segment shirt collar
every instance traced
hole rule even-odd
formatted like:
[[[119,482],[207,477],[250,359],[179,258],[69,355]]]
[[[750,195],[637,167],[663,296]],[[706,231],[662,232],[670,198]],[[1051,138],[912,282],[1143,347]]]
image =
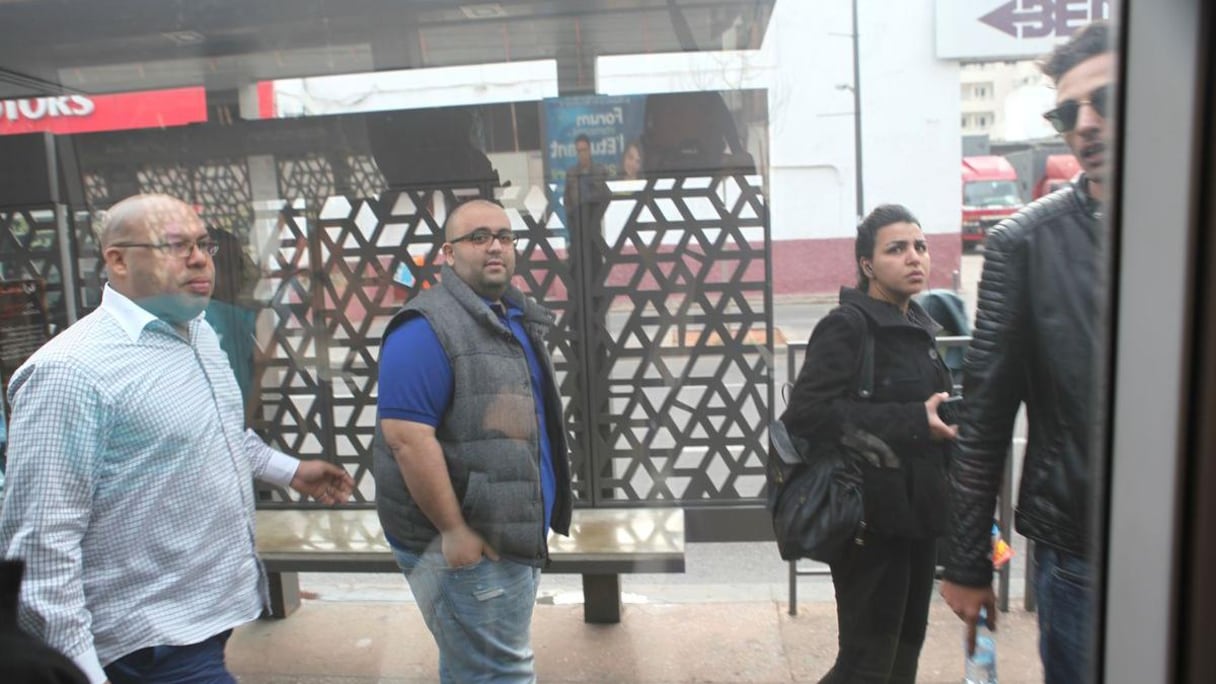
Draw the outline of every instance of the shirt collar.
[[[160,320],[156,316],[129,298],[115,290],[108,283],[104,286],[100,308],[112,315],[132,341],[137,341],[143,330],[151,323]],[[199,317],[205,315],[200,312]]]
[[[501,316],[498,310],[505,312],[508,318],[517,317],[522,314],[522,310],[517,307],[504,296],[497,303],[479,294],[477,296],[485,303],[490,310]]]

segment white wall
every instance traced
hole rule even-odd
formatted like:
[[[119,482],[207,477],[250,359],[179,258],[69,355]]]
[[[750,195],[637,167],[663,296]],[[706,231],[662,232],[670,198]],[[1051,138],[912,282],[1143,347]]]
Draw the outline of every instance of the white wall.
[[[773,239],[814,239],[852,237],[856,225],[855,170],[851,0],[778,0],[760,51],[602,57],[597,62],[597,91],[607,94],[620,94],[741,88],[767,88],[770,123],[770,208]],[[959,161],[961,150],[959,64],[935,59],[934,0],[859,0],[865,210],[884,202],[904,202],[920,218],[927,232],[959,232]]]
[[[759,50],[713,51],[607,56],[597,58],[596,66],[596,92],[605,95],[617,95],[764,88],[769,87],[775,67],[769,55]]]
[[[960,228],[959,189],[959,160],[961,153],[959,63],[935,58],[934,0],[859,0],[864,211],[886,201],[906,204],[921,220],[926,232],[958,232]],[[770,86],[772,231],[774,239],[853,237],[858,217],[856,213],[851,0],[816,2],[778,0],[761,52],[776,66]]]
[[[551,59],[346,74],[305,78],[277,79],[272,82],[274,117],[279,118],[440,107],[538,100],[558,95],[557,62]],[[243,117],[254,118],[260,116],[261,102],[256,109],[252,106],[259,95],[254,86],[244,94]]]
[[[904,203],[918,216],[926,232],[958,232],[960,228],[960,170],[961,144],[959,63],[935,58],[934,0],[904,0],[900,2],[860,1],[861,64],[864,196],[867,211],[881,202]]]
[[[853,98],[851,6],[849,0],[825,2],[801,2],[778,0],[761,49],[777,65],[769,93],[770,137],[770,207],[773,239],[826,238],[851,234],[855,226],[854,108]]]

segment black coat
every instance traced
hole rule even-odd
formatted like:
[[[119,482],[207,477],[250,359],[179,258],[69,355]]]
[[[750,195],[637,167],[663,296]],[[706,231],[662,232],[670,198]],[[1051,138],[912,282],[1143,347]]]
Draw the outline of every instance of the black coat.
[[[1028,538],[1082,556],[1089,552],[1091,447],[1098,406],[1093,397],[1101,395],[1095,371],[1102,357],[1102,230],[1098,204],[1086,193],[1084,176],[999,224],[987,237],[974,336],[965,360],[964,383],[967,400],[959,436],[960,454],[953,471],[953,517],[951,550],[945,577],[971,587],[991,584],[990,521],[1004,472],[1005,460],[1019,406],[1026,403],[1029,431],[1016,514],[1016,529]]]
[[[817,324],[809,340],[806,358],[791,394],[789,406],[781,418],[791,433],[805,438],[812,446],[836,443],[846,424],[881,438],[898,455],[903,467],[906,487],[918,520],[908,521],[910,527],[919,530],[918,537],[935,537],[944,529],[946,492],[945,468],[951,448],[950,444],[930,440],[925,402],[933,393],[951,390],[950,374],[938,354],[934,338],[939,327],[917,303],[910,303],[906,317],[895,305],[877,300],[856,289],[843,288],[840,295],[840,304]],[[874,390],[870,400],[857,398],[866,325],[874,341]],[[872,507],[883,505],[866,497],[867,517],[873,520]]]

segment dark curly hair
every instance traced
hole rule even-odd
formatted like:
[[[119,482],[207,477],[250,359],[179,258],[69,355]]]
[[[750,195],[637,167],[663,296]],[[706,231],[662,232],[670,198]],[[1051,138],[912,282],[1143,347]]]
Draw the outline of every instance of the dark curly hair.
[[[1057,83],[1064,74],[1089,58],[1109,52],[1113,49],[1110,39],[1110,25],[1105,21],[1096,21],[1081,28],[1066,42],[1059,45],[1039,63],[1041,72]]]
[[[869,281],[861,265],[861,258],[868,258],[873,259],[875,250],[877,233],[883,228],[894,223],[904,222],[921,225],[918,219],[904,206],[897,204],[883,204],[873,209],[861,222],[857,228],[857,236],[855,242],[855,259],[858,275],[858,283],[857,288],[863,292],[868,291]]]

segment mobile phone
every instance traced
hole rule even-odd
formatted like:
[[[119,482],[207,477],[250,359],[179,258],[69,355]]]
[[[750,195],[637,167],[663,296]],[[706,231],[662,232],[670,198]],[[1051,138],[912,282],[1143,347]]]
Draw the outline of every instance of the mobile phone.
[[[963,395],[952,395],[943,400],[938,406],[938,416],[948,425],[957,425],[961,417]]]

